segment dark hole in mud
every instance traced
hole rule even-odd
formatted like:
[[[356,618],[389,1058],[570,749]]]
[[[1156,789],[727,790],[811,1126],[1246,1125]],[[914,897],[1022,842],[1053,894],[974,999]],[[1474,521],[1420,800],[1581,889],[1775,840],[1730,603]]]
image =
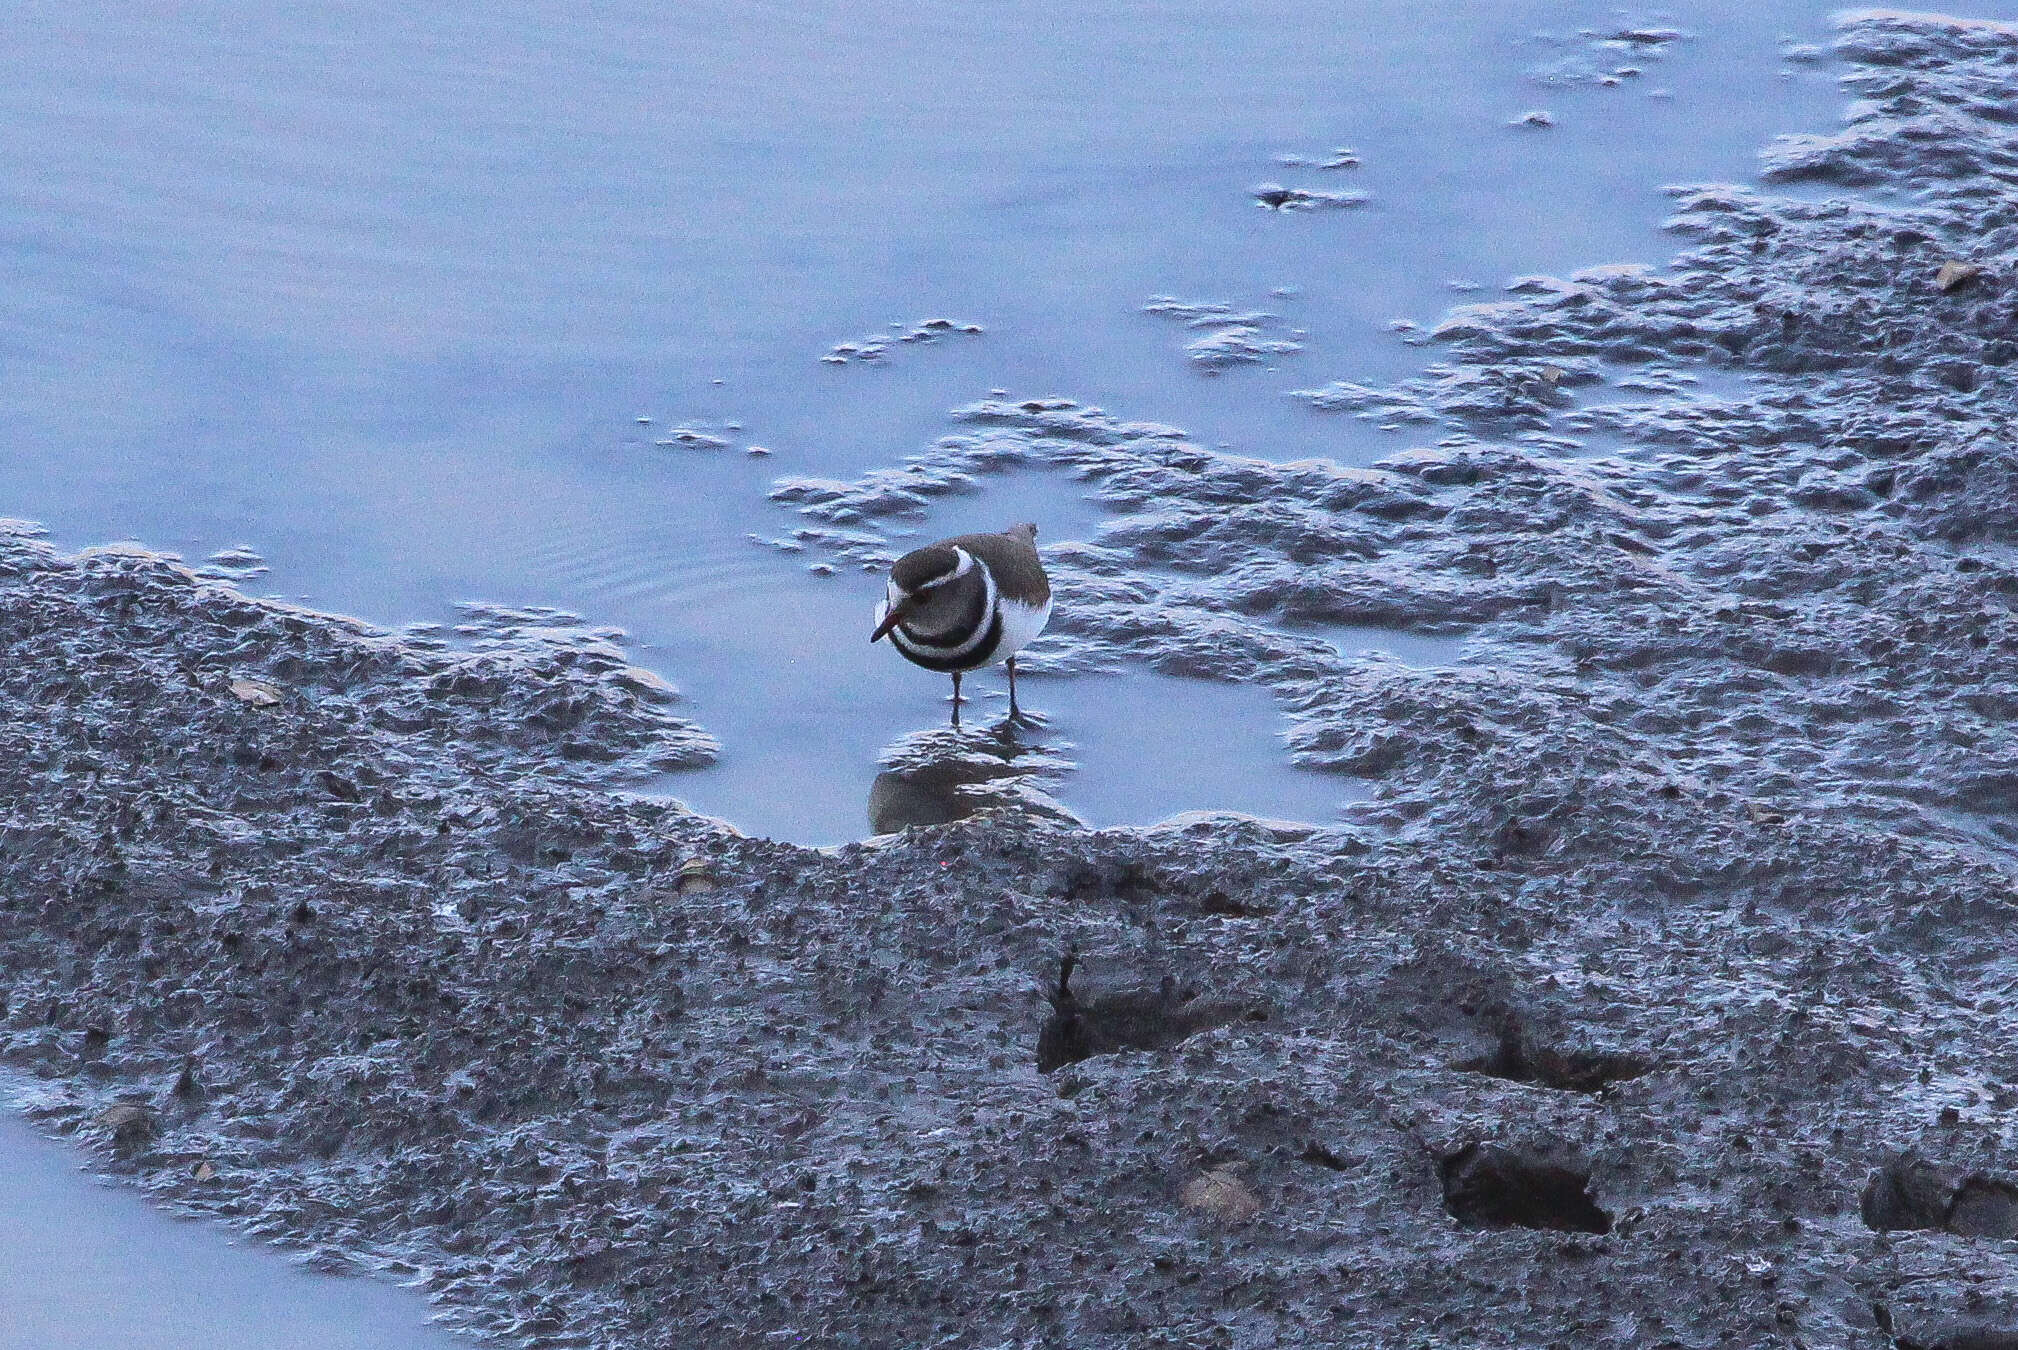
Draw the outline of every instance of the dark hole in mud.
[[[1973,1175],[1964,1180],[1950,1203],[1945,1225],[1948,1231],[1963,1236],[2009,1239],[2018,1238],[2018,1185],[2002,1178]]]
[[[1936,373],[1943,383],[1959,393],[1974,393],[1980,384],[1980,370],[1972,364],[1964,362],[1951,362],[1937,368]]]
[[[1158,879],[1152,870],[1135,863],[1099,866],[1084,864],[1073,867],[1060,878],[1060,891],[1066,899],[1077,901],[1111,899],[1133,904],[1142,902],[1154,896],[1159,888]]]
[[[1602,1234],[1611,1232],[1612,1218],[1590,1197],[1588,1171],[1547,1160],[1529,1152],[1495,1144],[1473,1143],[1444,1158],[1439,1165],[1446,1209],[1462,1227],[1484,1229],[1516,1227]]]
[[[1225,917],[1244,918],[1265,915],[1272,912],[1266,909],[1249,905],[1228,896],[1224,891],[1215,889],[1203,897],[1199,903],[1199,911],[1204,914]]]
[[[1267,1010],[1242,1003],[1201,999],[1194,990],[1180,990],[1174,977],[1166,975],[1157,989],[1112,992],[1081,1001],[1069,985],[1077,962],[1077,953],[1068,952],[1062,959],[1058,984],[1048,997],[1053,1009],[1040,1031],[1035,1059],[1042,1074],[1093,1057],[1128,1050],[1164,1050],[1199,1032],[1241,1020],[1266,1021]]]
[[[1873,1172],[1860,1199],[1860,1213],[1866,1226],[1876,1231],[1944,1231],[1961,1236],[2000,1239],[2018,1238],[2018,1181],[2002,1176],[1945,1167],[1910,1150]]]
[[[1307,1144],[1305,1148],[1297,1157],[1297,1161],[1337,1171],[1350,1171],[1351,1164],[1320,1142],[1313,1140]]]
[[[1651,1067],[1644,1057],[1627,1053],[1589,1050],[1562,1050],[1534,1043],[1518,1018],[1508,1017],[1502,1024],[1499,1041],[1493,1052],[1455,1065],[1459,1070],[1484,1074],[1512,1082],[1531,1083],[1558,1090],[1598,1094],[1615,1083],[1640,1077]]]
[[[1502,822],[1493,835],[1494,847],[1498,855],[1520,857],[1539,855],[1545,851],[1554,838],[1554,832],[1542,825],[1532,825],[1517,818],[1510,817]]]

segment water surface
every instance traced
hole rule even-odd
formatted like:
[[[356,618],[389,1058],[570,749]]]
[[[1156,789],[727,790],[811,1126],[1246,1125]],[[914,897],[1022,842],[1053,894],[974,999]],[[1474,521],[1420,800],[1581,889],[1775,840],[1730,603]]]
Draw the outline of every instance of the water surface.
[[[17,1114],[17,1102],[0,1091],[0,1350],[406,1350],[470,1350],[474,1343],[427,1324],[428,1306],[418,1294],[368,1279],[325,1276],[292,1265],[279,1250],[235,1242],[219,1227],[173,1219],[132,1192],[100,1182],[80,1171],[73,1152],[39,1135]]]
[[[1788,40],[1825,41],[1826,3],[1621,9],[1548,0],[1459,0],[1435,7],[1308,0],[970,4],[933,0],[882,10],[834,2],[433,6],[361,0],[315,5],[28,3],[13,8],[0,99],[0,513],[43,519],[69,545],[127,536],[192,557],[250,542],[273,566],[255,585],[390,624],[451,620],[457,600],[551,605],[630,630],[728,747],[722,764],[681,784],[678,795],[747,826],[823,843],[861,828],[861,787],[881,748],[931,714],[923,678],[864,641],[877,577],[823,576],[748,541],[790,527],[763,498],[774,474],[849,476],[920,448],[948,429],[947,410],[992,390],[1076,397],[1254,455],[1367,460],[1411,443],[1357,419],[1313,413],[1288,389],[1414,374],[1429,355],[1396,330],[1520,274],[1667,256],[1662,182],[1744,176],[1769,133],[1828,126],[1838,99],[1827,64],[1781,59]],[[1212,749],[1227,772],[1157,771],[1200,762],[1183,713],[1142,723],[1139,699],[1060,687],[1039,696],[1115,723],[1077,735],[1081,750],[1129,754],[1060,789],[1106,818],[1148,820],[1185,808],[1322,809],[1326,795],[1288,769],[1268,700],[1249,696]],[[1155,295],[1269,309],[1305,348],[1265,365],[1202,376],[1182,354],[1189,331],[1143,309]],[[928,523],[959,529],[1034,518],[1052,541],[1097,530],[1098,514],[1062,479],[1010,482]],[[933,316],[985,328],[837,366],[819,360],[837,341],[904,331]],[[1249,190],[1264,182],[1370,194],[1350,211],[1260,210]],[[1644,50],[1603,35],[1663,23],[1688,36]],[[681,426],[720,436],[716,451],[659,444]],[[1316,168],[1345,146],[1359,167]],[[1554,126],[1510,125],[1541,107]]]

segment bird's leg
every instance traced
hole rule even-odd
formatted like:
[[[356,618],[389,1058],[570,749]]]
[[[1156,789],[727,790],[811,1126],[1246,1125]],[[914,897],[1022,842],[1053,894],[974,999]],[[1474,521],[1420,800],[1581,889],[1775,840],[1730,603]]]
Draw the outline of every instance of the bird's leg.
[[[1041,725],[1042,721],[1041,716],[1023,713],[1018,702],[1016,690],[1016,658],[1012,656],[1006,659],[1009,687],[1009,709],[1005,725],[1015,727],[1031,727]]]
[[[960,693],[962,673],[955,670],[952,674],[953,689],[951,723],[957,729],[960,725],[960,706],[963,700]]]

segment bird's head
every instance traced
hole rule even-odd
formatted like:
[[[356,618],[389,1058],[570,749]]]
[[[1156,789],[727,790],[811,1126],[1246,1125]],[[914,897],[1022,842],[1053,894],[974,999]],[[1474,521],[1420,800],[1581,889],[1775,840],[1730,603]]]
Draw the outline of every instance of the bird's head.
[[[976,563],[966,549],[934,545],[905,555],[892,568],[886,589],[886,600],[882,619],[872,634],[871,643],[882,640],[898,624],[924,610],[952,584],[971,573]]]

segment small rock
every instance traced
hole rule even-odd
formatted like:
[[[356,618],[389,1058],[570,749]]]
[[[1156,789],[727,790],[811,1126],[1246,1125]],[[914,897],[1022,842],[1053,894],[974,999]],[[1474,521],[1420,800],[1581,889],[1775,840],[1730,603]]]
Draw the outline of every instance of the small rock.
[[[710,866],[705,860],[696,858],[685,861],[679,870],[675,884],[676,892],[681,895],[704,893],[718,889],[719,883]]]
[[[361,799],[361,793],[356,783],[332,770],[318,770],[314,776],[317,784],[332,798],[348,802],[355,802]]]
[[[152,1112],[144,1106],[130,1103],[120,1103],[107,1108],[96,1117],[96,1123],[108,1130],[114,1147],[125,1154],[144,1148],[155,1136],[155,1124]]]
[[[280,689],[267,682],[249,679],[240,679],[230,682],[229,691],[235,698],[251,707],[266,708],[277,706],[283,701]]]
[[[1953,260],[1943,262],[1935,274],[1934,283],[1943,293],[1955,290],[1971,282],[1982,274],[1983,268],[1976,264]]]
[[[1555,126],[1555,118],[1549,111],[1541,109],[1532,109],[1512,120],[1509,125],[1518,127],[1549,128]]]
[[[1206,1171],[1185,1184],[1180,1197],[1184,1207],[1205,1213],[1224,1223],[1244,1224],[1258,1216],[1262,1209],[1260,1198],[1238,1177],[1238,1164],[1226,1164]]]

